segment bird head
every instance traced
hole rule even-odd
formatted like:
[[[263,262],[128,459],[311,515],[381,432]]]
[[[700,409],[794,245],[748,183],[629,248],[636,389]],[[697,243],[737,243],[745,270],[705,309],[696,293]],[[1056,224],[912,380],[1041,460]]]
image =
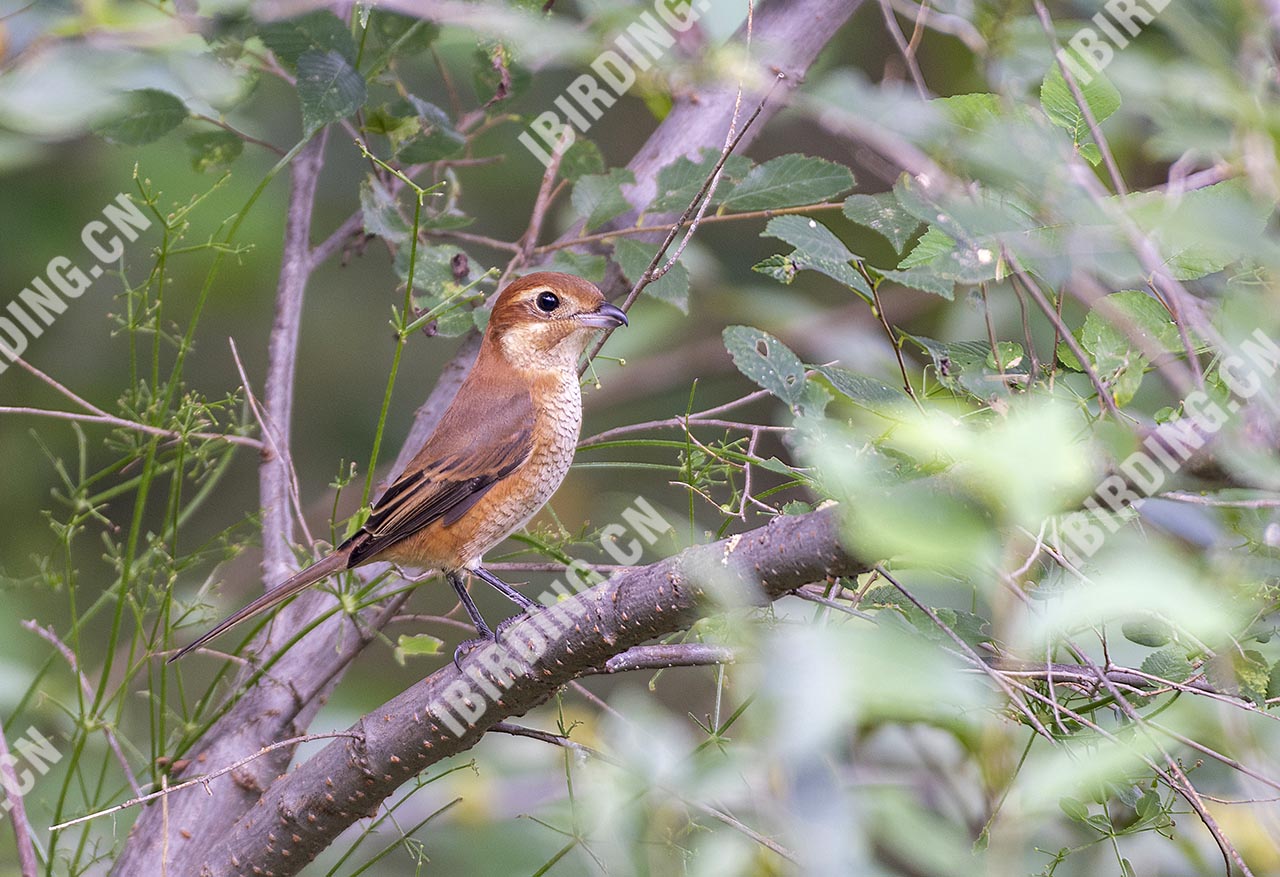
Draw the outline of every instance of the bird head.
[[[625,312],[608,302],[595,285],[579,277],[557,272],[537,272],[513,281],[501,291],[492,310],[487,331],[489,338],[512,364],[522,368],[573,368],[593,334],[600,329],[629,324]]]

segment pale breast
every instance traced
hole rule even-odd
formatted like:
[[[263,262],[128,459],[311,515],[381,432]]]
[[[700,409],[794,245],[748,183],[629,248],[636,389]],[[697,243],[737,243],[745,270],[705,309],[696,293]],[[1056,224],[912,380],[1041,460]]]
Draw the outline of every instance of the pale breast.
[[[564,376],[549,376],[536,394],[542,403],[536,409],[537,424],[529,460],[499,485],[457,525],[472,529],[458,550],[465,566],[476,564],[484,553],[513,532],[523,527],[552,496],[565,478],[574,457],[581,427],[582,411],[581,391],[575,373]]]

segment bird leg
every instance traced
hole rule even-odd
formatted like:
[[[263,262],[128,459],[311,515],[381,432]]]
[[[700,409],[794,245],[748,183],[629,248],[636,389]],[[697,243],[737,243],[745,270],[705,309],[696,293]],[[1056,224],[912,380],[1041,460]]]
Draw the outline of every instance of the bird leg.
[[[491,572],[479,566],[470,571],[490,585],[525,611],[540,608],[537,603],[504,582]]]
[[[469,594],[460,573],[448,572],[446,577],[461,601],[476,629],[479,637],[463,641],[456,648],[454,654],[454,664],[460,668],[460,658],[479,645],[499,641],[499,635],[487,625]],[[525,611],[538,608],[538,604],[505,583],[492,573],[482,567],[478,567],[471,572],[489,584]],[[507,619],[496,627],[499,632],[508,624],[516,619],[518,615]]]

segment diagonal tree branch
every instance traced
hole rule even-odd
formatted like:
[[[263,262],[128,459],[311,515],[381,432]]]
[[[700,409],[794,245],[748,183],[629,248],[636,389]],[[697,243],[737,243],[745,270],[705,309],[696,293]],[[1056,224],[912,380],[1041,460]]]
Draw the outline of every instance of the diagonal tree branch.
[[[593,588],[511,625],[502,636],[510,648],[486,646],[470,652],[459,667],[449,664],[360,719],[343,737],[273,784],[260,801],[200,865],[199,873],[213,877],[257,873],[286,877],[297,873],[351,824],[366,815],[404,783],[440,760],[471,748],[493,725],[537,707],[573,678],[595,671],[632,647],[683,628],[716,606],[711,597],[739,605],[772,601],[805,584],[833,576],[853,575],[869,569],[841,548],[838,507],[803,515],[779,517],[751,532],[687,550],[672,558],[624,572]],[[467,703],[480,715],[459,716],[451,704]],[[538,656],[530,662],[516,655],[525,649]],[[463,730],[455,736],[451,724]]]
[[[198,769],[211,770],[233,763],[282,738],[303,735],[326,695],[364,646],[398,610],[407,593],[362,613],[358,623],[341,613],[332,613],[336,602],[331,594],[313,588],[287,605],[271,626],[286,637],[313,624],[311,631],[284,654],[259,681],[247,688],[204,736],[183,753]],[[288,762],[289,749],[210,782],[209,789],[189,789],[167,796],[167,815],[156,805],[141,814],[112,872],[117,877],[163,874],[162,850],[169,850],[169,873],[195,873],[185,865],[200,861],[255,804]],[[778,70],[786,75],[780,91],[796,87],[815,58],[862,0],[782,0],[766,4],[755,16],[753,57],[770,84]],[[736,103],[736,88],[711,85],[681,94],[672,110],[629,165],[638,181],[627,194],[638,215],[655,194],[657,171],[679,157],[721,147]],[[466,339],[418,411],[394,468],[398,470],[423,442],[461,385],[478,349],[478,336]],[[274,538],[289,525],[288,480],[272,484],[270,503],[263,486],[264,507],[275,516],[263,539],[288,547],[290,538]],[[322,256],[334,248],[328,241],[303,262],[305,237],[288,237],[280,285],[291,264],[302,270],[295,281],[304,284]],[[780,92],[763,112],[755,131],[785,102]],[[274,479],[288,467],[272,467],[262,474]],[[374,577],[386,569],[381,564],[360,571]],[[286,332],[277,342],[296,346]],[[292,566],[292,556],[272,562]],[[273,423],[278,415],[268,407]],[[295,190],[301,181],[294,172]],[[749,132],[743,147],[755,136]]]

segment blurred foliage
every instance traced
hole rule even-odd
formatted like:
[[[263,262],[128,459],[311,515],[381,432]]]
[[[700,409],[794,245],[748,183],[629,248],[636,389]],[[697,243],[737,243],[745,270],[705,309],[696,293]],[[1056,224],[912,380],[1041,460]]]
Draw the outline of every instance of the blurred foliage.
[[[865,3],[749,152],[726,158],[698,232],[588,373],[586,438],[567,486],[499,558],[540,588],[567,562],[610,563],[600,541],[638,494],[679,523],[644,559],[836,501],[849,548],[877,567],[859,579],[815,583],[764,609],[720,588],[723,610],[670,640],[731,646],[735,664],[584,681],[524,721],[565,739],[493,738],[414,783],[342,838],[308,873],[627,874],[1131,874],[1276,873],[1280,666],[1276,627],[1280,492],[1275,401],[1277,124],[1275,26],[1260,3],[1169,3],[1100,73],[1081,83],[1054,59],[1104,4],[1050,3],[1047,25],[1027,3],[894,1],[892,18],[920,71],[922,100],[877,3]],[[237,2],[0,6],[0,238],[12,245],[0,272],[10,303],[62,254],[89,271],[80,230],[124,191],[152,222],[38,338],[0,377],[0,441],[9,485],[0,558],[11,620],[0,647],[0,711],[10,741],[37,727],[65,753],[25,799],[45,874],[104,873],[134,811],[50,833],[47,827],[156,788],[234,695],[234,664],[202,658],[168,669],[158,657],[254,592],[257,531],[255,382],[260,385],[271,322],[289,163],[311,137],[328,136],[312,242],[341,230],[307,290],[292,455],[307,520],[329,542],[352,530],[457,338],[483,328],[498,271],[544,265],[602,281],[611,262],[630,285],[652,270],[660,233],[703,189],[722,157],[699,143],[657,174],[655,199],[632,217],[629,160],[663,112],[702,83],[733,86],[746,5],[715,1],[703,21],[563,156],[546,229],[524,240],[544,169],[515,139],[646,5],[493,3],[463,23],[418,21],[366,4],[262,22]],[[458,626],[444,588],[428,587],[352,668],[312,730],[339,729],[448,659]],[[368,583],[331,583],[349,613],[368,597]]]

